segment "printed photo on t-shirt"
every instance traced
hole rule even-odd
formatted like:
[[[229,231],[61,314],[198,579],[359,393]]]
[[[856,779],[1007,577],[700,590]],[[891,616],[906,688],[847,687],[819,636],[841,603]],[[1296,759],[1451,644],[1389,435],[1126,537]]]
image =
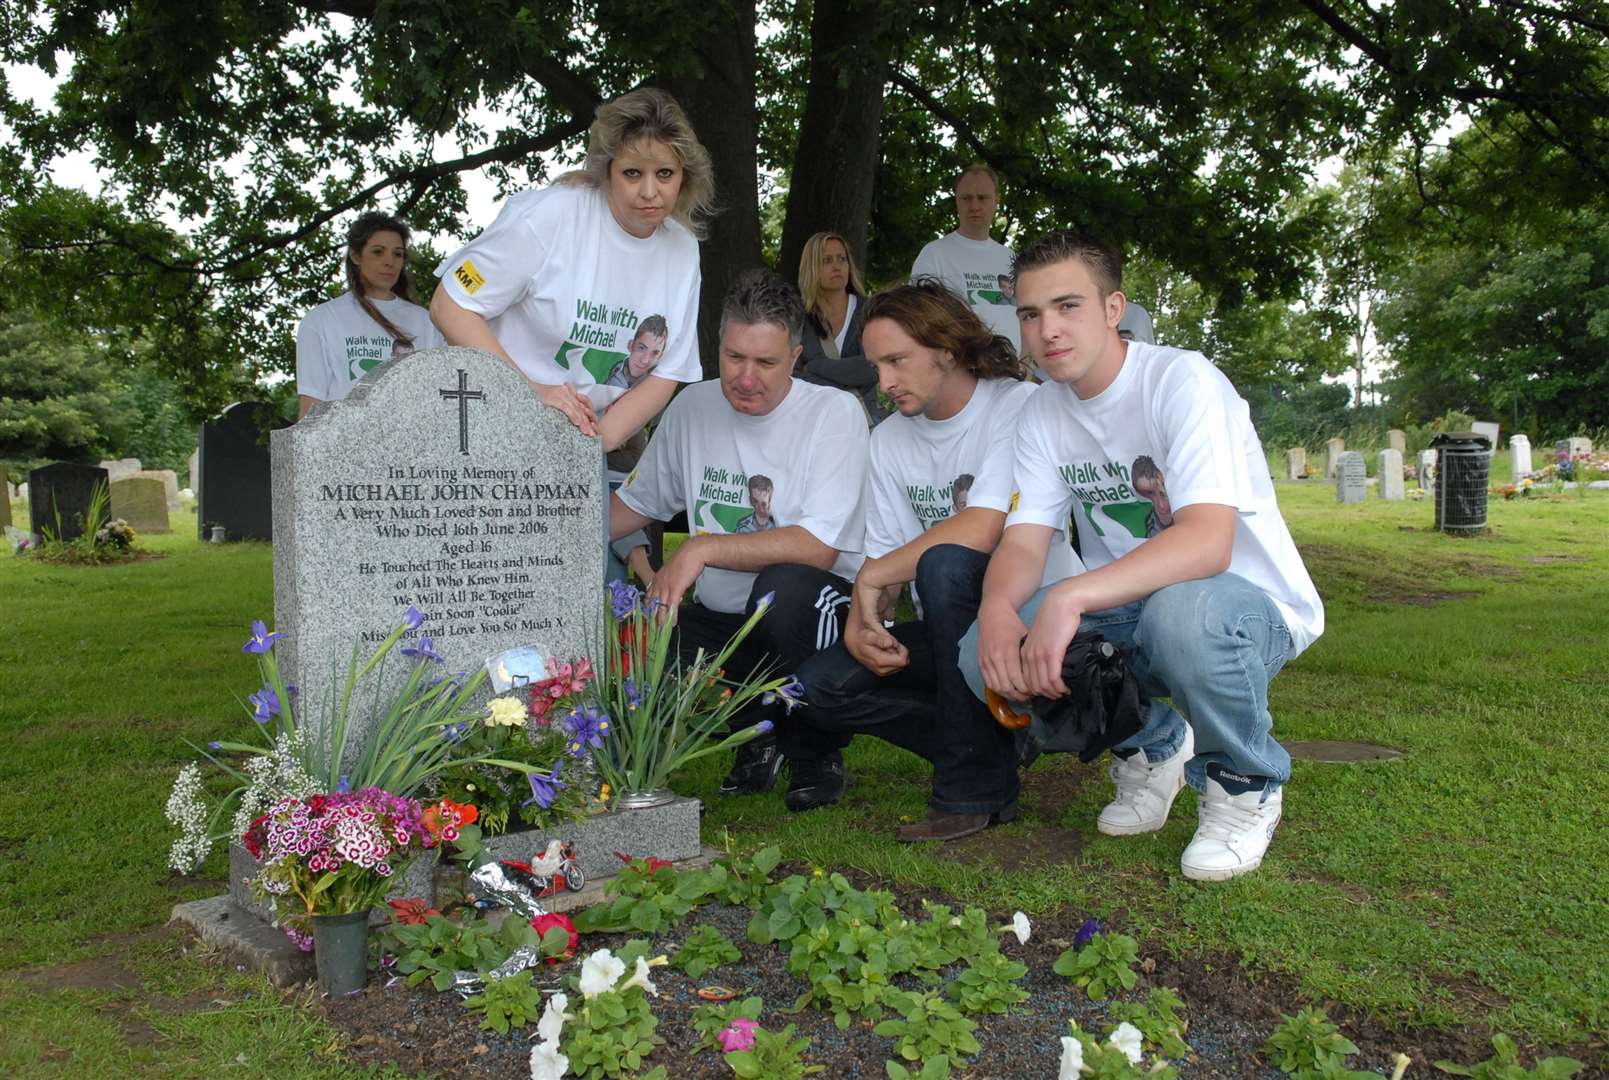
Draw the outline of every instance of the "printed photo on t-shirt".
[[[654,370],[664,354],[668,339],[668,324],[665,316],[656,314],[642,320],[631,340],[625,357],[617,362],[602,381],[604,385],[628,389],[634,386]]]
[[[1014,297],[1007,297],[1003,283],[1006,275],[982,273],[971,271],[963,271],[968,302],[970,306],[989,305],[1005,305],[1014,306]]]
[[[1097,537],[1105,537],[1114,525],[1138,540],[1144,540],[1172,524],[1172,511],[1167,499],[1161,473],[1151,456],[1141,455],[1129,466],[1107,460],[1074,462],[1062,465],[1058,471],[1074,498],[1075,506],[1070,529],[1080,517]]]
[[[748,515],[741,519],[733,531],[737,533],[752,533],[776,528],[777,524],[771,513],[773,486],[771,479],[763,475],[750,476],[747,484],[751,511]]]
[[[1151,537],[1173,524],[1173,514],[1166,490],[1163,474],[1149,455],[1139,455],[1130,468],[1131,483],[1135,492],[1148,500],[1151,506],[1144,523],[1146,538]]]
[[[997,278],[999,289],[1005,303],[1015,305],[1015,283],[1013,277],[1009,274],[1000,274]]]
[[[954,512],[959,513],[967,508],[970,490],[975,478],[972,474],[961,474],[951,483],[951,499]]]
[[[707,464],[702,468],[701,480],[688,518],[694,534],[730,534],[759,532],[781,527],[773,513],[774,484],[771,478],[761,474],[745,475],[741,469],[729,469]]]

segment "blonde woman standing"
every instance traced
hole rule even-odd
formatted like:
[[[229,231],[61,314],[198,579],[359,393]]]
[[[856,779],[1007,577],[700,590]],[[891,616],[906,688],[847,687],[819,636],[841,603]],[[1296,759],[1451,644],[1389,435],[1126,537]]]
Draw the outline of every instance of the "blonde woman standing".
[[[430,313],[450,344],[477,347],[496,354],[520,371],[543,401],[562,412],[582,433],[601,436],[605,451],[616,449],[665,407],[677,383],[702,379],[695,332],[700,281],[698,240],[714,200],[711,162],[679,104],[664,91],[642,88],[601,106],[591,127],[585,164],[546,188],[517,193],[506,202],[491,227],[437,267],[440,283]],[[628,388],[608,385],[611,374],[629,355],[640,324],[656,315],[664,321],[663,352],[653,370]]]
[[[814,234],[804,243],[797,280],[806,311],[801,354],[796,374],[807,381],[846,390],[859,396],[871,420],[878,418],[877,373],[864,355],[860,339],[864,316],[866,290],[843,236],[831,231]]]

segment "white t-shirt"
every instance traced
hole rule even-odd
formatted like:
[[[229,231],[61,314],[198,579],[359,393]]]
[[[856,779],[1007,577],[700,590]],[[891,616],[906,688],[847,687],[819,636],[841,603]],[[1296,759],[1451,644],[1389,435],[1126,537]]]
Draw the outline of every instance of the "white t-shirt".
[[[663,354],[651,374],[685,383],[702,379],[696,332],[700,278],[698,242],[681,223],[669,219],[648,238],[637,238],[619,227],[602,192],[587,186],[557,185],[511,195],[488,230],[436,267],[442,286],[457,304],[486,318],[498,341],[528,377],[540,384],[572,383],[601,410],[624,392],[624,387],[606,385],[614,369],[626,359],[639,322],[655,314],[665,317],[669,328]]]
[[[302,320],[297,331],[296,368],[298,394],[324,401],[343,399],[361,375],[387,361],[445,343],[425,308],[397,297],[388,300],[370,299],[370,303],[399,329],[413,337],[412,347],[401,345],[363,309],[351,291],[311,309]]]
[[[1120,558],[1172,523],[1151,498],[1135,489],[1138,482],[1151,487],[1158,472],[1172,513],[1194,504],[1224,504],[1238,510],[1229,570],[1265,591],[1284,614],[1298,653],[1323,633],[1323,606],[1279,511],[1264,453],[1244,402],[1224,375],[1200,353],[1130,342],[1115,382],[1093,398],[1081,400],[1064,384],[1049,382],[1039,387],[1023,410],[1015,450],[1019,503],[1006,525],[1033,524],[1062,528],[1071,512],[1077,522],[1084,561],[1092,570]]]
[[[1013,480],[1015,438],[1020,411],[1037,387],[1015,379],[980,379],[968,403],[955,415],[945,420],[894,413],[872,431],[865,547],[867,557],[880,557],[918,538],[929,526],[971,506],[1008,513],[1015,491]],[[1076,555],[1061,535],[1057,535],[1046,563],[1045,583],[1058,581],[1082,570]],[[963,490],[959,500],[956,494],[958,480]]]
[[[617,493],[625,504],[644,516],[663,521],[686,509],[691,535],[730,535],[798,525],[839,553],[831,572],[851,580],[863,559],[864,495],[869,439],[863,410],[857,398],[847,392],[794,380],[782,401],[766,416],[743,415],[730,407],[717,380],[704,381],[681,392],[663,414],[640,463]],[[697,581],[696,598],[711,610],[736,614],[745,608],[756,574],[706,567]],[[769,491],[755,481],[769,480]]]
[[[1020,328],[1015,309],[1014,293],[1009,278],[1013,253],[1011,249],[991,239],[976,242],[955,231],[924,246],[913,265],[911,276],[913,281],[922,276],[935,277],[963,298],[993,331],[1008,338],[1015,347],[1020,347]]]

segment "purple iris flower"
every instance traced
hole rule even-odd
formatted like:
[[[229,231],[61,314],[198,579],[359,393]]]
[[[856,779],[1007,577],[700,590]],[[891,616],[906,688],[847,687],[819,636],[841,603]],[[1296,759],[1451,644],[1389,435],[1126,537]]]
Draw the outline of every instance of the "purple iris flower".
[[[557,796],[557,792],[567,786],[558,779],[563,762],[562,758],[555,766],[550,776],[542,776],[534,772],[530,773],[528,777],[533,794],[532,798],[521,804],[523,807],[534,802],[542,809],[550,808]]]
[[[404,614],[403,618],[407,629],[412,630],[417,629],[423,622],[425,617],[416,606],[410,606]]]
[[[635,708],[641,706],[641,693],[632,679],[628,678],[624,680],[623,689],[627,700],[628,708]]]
[[[757,602],[755,608],[756,611],[767,609],[773,604],[775,597],[775,592],[771,591],[761,597]]]
[[[1098,919],[1090,918],[1081,925],[1075,934],[1072,945],[1076,949],[1082,949],[1096,936],[1105,931]]]
[[[442,737],[448,741],[456,743],[462,740],[467,730],[468,724],[464,722],[459,722],[447,725],[442,730]]]
[[[769,734],[774,728],[774,724],[770,719],[760,721],[754,725],[754,729],[759,735]]]
[[[350,793],[350,789],[349,776],[344,774],[339,777],[337,792],[340,794],[346,794]]]
[[[435,651],[434,641],[431,636],[426,635],[419,638],[416,645],[405,647],[401,651],[404,656],[416,657],[422,662],[426,661],[443,662],[443,657]]]
[[[616,580],[608,584],[613,615],[617,620],[625,618],[637,608],[641,595],[638,589],[626,581]]]
[[[214,740],[209,742],[208,745],[209,749],[218,750],[222,748],[221,741]]]
[[[610,728],[610,717],[595,707],[582,705],[573,710],[567,720],[571,735],[567,748],[572,755],[579,756],[588,745],[594,748],[601,747],[603,739],[608,733]]]
[[[271,686],[265,685],[255,694],[249,696],[248,700],[254,707],[253,719],[260,724],[265,724],[273,717],[279,715],[281,708],[280,702],[275,692]]]
[[[762,704],[768,705],[779,701],[784,707],[786,712],[790,712],[793,708],[803,704],[804,688],[802,684],[796,677],[791,676],[775,693],[769,692],[762,695]]]
[[[285,635],[277,632],[270,634],[263,620],[255,620],[252,624],[252,637],[243,647],[243,653],[257,655],[265,654],[271,649],[276,641]]]

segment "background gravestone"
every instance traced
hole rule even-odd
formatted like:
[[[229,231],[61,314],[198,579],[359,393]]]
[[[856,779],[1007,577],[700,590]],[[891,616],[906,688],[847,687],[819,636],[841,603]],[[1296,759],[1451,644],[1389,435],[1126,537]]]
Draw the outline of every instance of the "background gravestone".
[[[200,488],[199,463],[199,448],[188,457],[186,487],[193,492],[199,492]]]
[[[122,518],[139,534],[168,533],[171,529],[168,514],[168,507],[162,480],[152,476],[132,475],[110,481],[110,513],[112,518]]]
[[[158,479],[163,485],[167,509],[170,514],[178,512],[181,508],[176,472],[172,470],[143,470],[130,475],[138,477]]]
[[[1392,447],[1379,451],[1378,460],[1379,493],[1382,498],[1388,500],[1403,500],[1405,496],[1404,474],[1402,453]]]
[[[1307,464],[1305,448],[1296,447],[1287,450],[1288,480],[1305,480]]]
[[[1406,436],[1405,432],[1399,429],[1391,429],[1387,431],[1388,439],[1388,447],[1395,450],[1400,454],[1406,454]]]
[[[1487,438],[1489,447],[1494,451],[1501,445],[1499,441],[1500,425],[1495,422],[1474,421],[1471,425],[1472,431]]]
[[[95,531],[105,519],[104,508],[100,520],[87,521],[90,499],[97,485],[107,485],[108,472],[101,467],[70,463],[54,463],[30,471],[28,485],[30,493],[31,531],[42,536],[47,529],[60,540],[71,540]]]
[[[1344,451],[1338,455],[1335,477],[1337,500],[1342,503],[1358,503],[1365,500],[1367,487],[1366,464],[1362,454],[1357,451]]]
[[[1334,479],[1337,474],[1338,464],[1340,456],[1345,450],[1344,440],[1339,438],[1331,438],[1327,444],[1326,471],[1326,479]]]
[[[196,488],[198,537],[205,542],[213,525],[224,526],[227,541],[250,539],[272,540],[272,520],[269,447],[262,439],[263,429],[278,426],[278,417],[267,403],[245,402],[233,405],[202,426],[199,447],[200,486]]]
[[[1565,454],[1572,459],[1583,455],[1591,456],[1593,452],[1593,444],[1591,439],[1583,437],[1572,437],[1556,443],[1555,454]]]
[[[309,718],[318,716],[338,663],[341,678],[356,638],[364,656],[417,606],[427,621],[412,637],[429,636],[446,661],[443,671],[472,670],[490,657],[523,645],[565,658],[590,655],[603,601],[603,513],[607,496],[600,443],[579,434],[560,412],[543,406],[522,377],[501,360],[478,350],[445,347],[414,354],[406,363],[382,365],[360,380],[344,400],[322,403],[298,424],[273,434],[275,624],[288,681],[298,683]],[[401,679],[409,661],[399,658],[387,668],[387,679]]]
[[[1510,438],[1511,464],[1511,483],[1517,484],[1533,471],[1531,445],[1527,435],[1517,434]]]
[[[126,459],[103,460],[98,463],[100,467],[107,470],[109,482],[118,480],[136,473],[143,469],[143,465],[139,458],[124,458]]]
[[[0,465],[0,528],[12,525],[13,521],[11,506],[13,491],[6,468]]]

